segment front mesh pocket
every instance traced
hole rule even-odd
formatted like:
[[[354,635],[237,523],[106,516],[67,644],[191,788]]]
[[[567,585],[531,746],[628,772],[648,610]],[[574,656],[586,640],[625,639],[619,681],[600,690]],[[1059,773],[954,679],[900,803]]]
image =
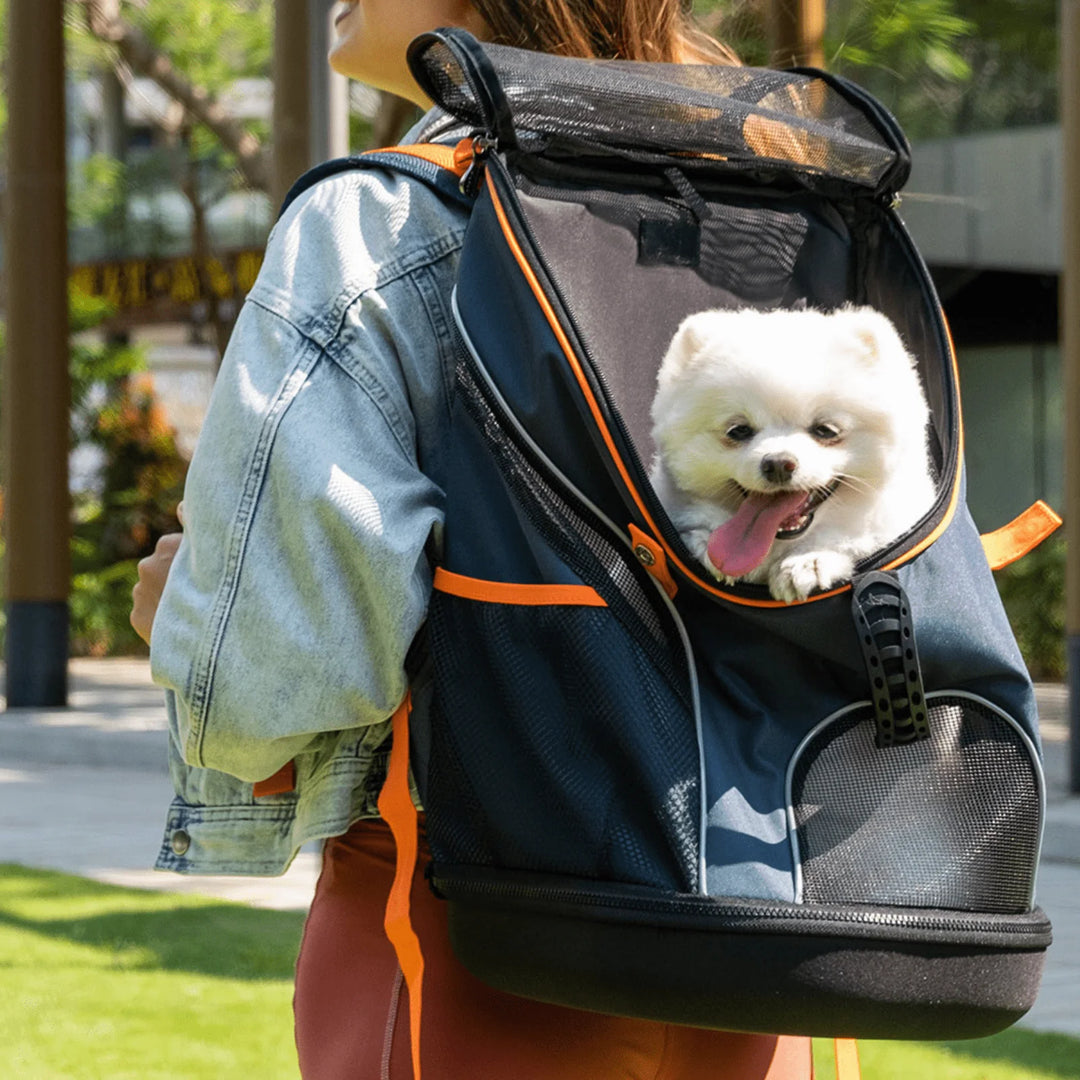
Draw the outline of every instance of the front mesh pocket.
[[[880,750],[875,743],[872,708],[857,708],[823,727],[805,744],[792,771],[791,792],[802,878],[802,901],[809,903],[859,903],[939,908],[997,913],[1018,913],[1030,910],[1041,828],[1041,779],[1030,743],[1011,722],[991,706],[963,696],[932,695],[929,739]]]
[[[700,818],[699,758],[692,715],[607,608],[562,605],[520,606],[471,600],[435,592],[429,618],[438,689],[432,719],[432,760],[425,799],[431,844],[437,864],[491,866],[592,879],[624,881],[682,892],[696,889]]]

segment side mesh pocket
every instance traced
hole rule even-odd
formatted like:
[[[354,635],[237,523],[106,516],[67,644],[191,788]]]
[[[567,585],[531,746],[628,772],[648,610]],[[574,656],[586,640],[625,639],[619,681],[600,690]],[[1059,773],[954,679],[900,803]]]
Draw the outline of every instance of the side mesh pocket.
[[[550,604],[529,606],[466,599],[436,591],[429,617],[438,688],[432,720],[432,754],[425,804],[436,863],[489,866],[582,878],[631,882],[672,891],[691,891],[696,887],[700,808],[697,747],[686,705],[652,666],[607,607]]]
[[[1030,911],[1041,832],[1043,782],[1034,747],[1018,726],[988,703],[965,694],[928,694],[930,737],[907,745],[878,748],[871,706],[858,706],[820,725],[799,747],[789,775],[789,793],[801,880],[801,900],[806,903],[864,903],[1012,914]]]

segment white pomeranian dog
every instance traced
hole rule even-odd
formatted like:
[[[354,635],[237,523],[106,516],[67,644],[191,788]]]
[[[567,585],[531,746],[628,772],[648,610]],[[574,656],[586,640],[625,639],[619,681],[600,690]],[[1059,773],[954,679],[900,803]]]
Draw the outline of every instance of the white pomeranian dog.
[[[828,314],[814,309],[771,311],[702,311],[683,320],[660,367],[652,414],[656,454],[649,478],[689,550],[718,580],[767,583],[773,598],[790,603],[851,579],[856,563],[900,538],[930,510],[936,494],[927,447],[928,407],[914,363],[890,320],[875,309],[849,306]]]

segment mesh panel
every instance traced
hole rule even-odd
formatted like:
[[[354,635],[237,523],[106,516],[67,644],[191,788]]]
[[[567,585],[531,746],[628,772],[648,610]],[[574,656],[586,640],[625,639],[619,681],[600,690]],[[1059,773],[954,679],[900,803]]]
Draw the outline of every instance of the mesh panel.
[[[640,237],[644,226],[658,226],[673,231],[682,227],[691,229],[697,246],[687,264],[694,266],[698,276],[709,285],[728,290],[742,301],[777,300],[788,286],[809,227],[808,217],[794,209],[776,210],[765,207],[707,200],[702,203],[708,216],[698,222],[685,203],[668,197],[603,189],[545,186],[520,177],[517,181],[518,190],[528,196],[585,207],[597,217],[619,225]],[[650,262],[639,246],[638,262]],[[559,254],[547,249],[544,256],[550,261]],[[677,259],[662,258],[653,261],[678,263]],[[569,292],[563,284],[562,294]]]
[[[525,133],[542,133],[572,144],[718,159],[731,163],[769,161],[875,188],[896,163],[895,155],[866,115],[822,80],[790,73],[736,66],[683,65],[573,59],[490,45],[483,47],[498,74],[521,142]],[[431,44],[419,59],[434,99],[450,112],[476,127],[485,125],[482,110],[452,51],[442,42]]]
[[[432,718],[432,755],[425,803],[429,836],[436,862],[445,865],[476,864],[655,886],[666,890],[691,891],[696,887],[700,807],[697,748],[692,718],[606,609],[562,606],[534,607],[479,603],[436,592],[429,617],[438,691]]]
[[[803,899],[807,902],[856,902],[1015,914],[1029,909],[1040,835],[1040,798],[1036,772],[1027,747],[1018,732],[995,712],[965,699],[938,698],[929,708],[930,739],[884,750],[876,747],[871,709],[851,713],[825,728],[806,746],[794,772],[792,795],[803,874]]]
[[[484,604],[436,592],[429,618],[437,691],[431,722],[432,748],[425,803],[432,849],[438,864],[496,866],[635,883],[682,891],[696,888],[700,821],[699,753],[686,673],[676,672],[650,581],[639,582],[628,551],[620,552],[555,489],[502,427],[464,361],[459,366],[458,399],[482,431],[516,501],[557,554],[607,601],[608,608]]]

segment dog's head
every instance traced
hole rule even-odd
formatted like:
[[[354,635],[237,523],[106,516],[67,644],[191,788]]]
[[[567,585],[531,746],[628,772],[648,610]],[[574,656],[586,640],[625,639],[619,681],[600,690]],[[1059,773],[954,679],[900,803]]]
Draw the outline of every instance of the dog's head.
[[[925,453],[926,404],[913,363],[890,320],[870,308],[845,308],[830,314],[817,311],[707,311],[690,316],[680,326],[662,363],[652,413],[655,445],[676,487],[693,498],[712,501],[732,514],[745,513],[757,530],[772,530],[772,536],[798,536],[828,506],[875,498],[902,453]]]

